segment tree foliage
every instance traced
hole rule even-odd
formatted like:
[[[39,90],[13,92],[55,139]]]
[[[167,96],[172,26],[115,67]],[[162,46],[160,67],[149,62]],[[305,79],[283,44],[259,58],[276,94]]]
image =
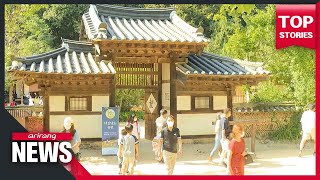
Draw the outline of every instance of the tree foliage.
[[[261,83],[258,87],[258,92],[255,100],[259,99],[263,101],[290,101],[295,103],[298,105],[305,105],[315,100],[315,51],[299,47],[290,47],[285,49],[277,50],[275,48],[275,5],[269,5],[264,9],[255,9],[251,11],[254,15],[248,13],[242,16],[245,26],[237,28],[235,30],[228,38],[227,42],[223,46],[222,51],[222,55],[240,59],[246,59],[250,61],[257,61],[264,62],[266,67],[272,74],[270,81],[265,84]],[[280,84],[286,87],[281,89],[283,93],[279,92],[276,96],[274,93],[278,92],[277,87],[272,87]]]

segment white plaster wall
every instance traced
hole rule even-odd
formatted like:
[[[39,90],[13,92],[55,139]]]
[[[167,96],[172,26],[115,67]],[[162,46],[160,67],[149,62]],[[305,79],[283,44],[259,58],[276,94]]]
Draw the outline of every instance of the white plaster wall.
[[[170,63],[162,63],[162,80],[170,80]]]
[[[214,127],[211,122],[216,120],[216,113],[208,113],[206,114],[178,114],[177,117],[177,121],[178,127],[180,130],[181,135],[205,135],[214,134]]]
[[[30,91],[29,90],[29,86],[25,84],[23,86],[24,90],[24,94],[28,95]]]
[[[191,96],[177,96],[177,110],[191,110]]]
[[[213,96],[213,109],[216,110],[222,110],[226,108],[227,108],[227,96]]]
[[[169,107],[170,107],[170,83],[163,83],[162,86],[162,106]]]
[[[92,96],[92,111],[102,111],[102,107],[109,107],[109,96]]]
[[[70,117],[74,119],[75,125],[76,130],[78,131],[81,138],[101,138],[102,130],[102,119],[101,115],[68,115]],[[62,130],[63,124],[64,119],[67,115],[50,115],[50,132],[59,132]]]
[[[61,111],[65,111],[65,96],[49,96],[49,110],[50,112]]]

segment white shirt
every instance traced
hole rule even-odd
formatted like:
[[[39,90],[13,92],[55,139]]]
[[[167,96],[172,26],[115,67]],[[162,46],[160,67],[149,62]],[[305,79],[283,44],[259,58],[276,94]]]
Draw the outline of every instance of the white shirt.
[[[161,137],[160,136],[161,130],[165,127],[166,123],[166,119],[161,116],[157,118],[156,121],[157,132],[157,136]]]
[[[314,127],[315,129],[315,112],[311,110],[309,110],[305,111],[302,115],[301,120],[302,129],[304,133],[309,133],[311,132]]]

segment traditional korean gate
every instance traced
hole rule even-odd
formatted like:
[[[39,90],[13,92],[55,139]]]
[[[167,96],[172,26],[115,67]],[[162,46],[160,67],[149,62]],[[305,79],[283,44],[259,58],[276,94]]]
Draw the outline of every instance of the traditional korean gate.
[[[152,140],[156,133],[155,119],[159,116],[159,112],[161,107],[161,102],[159,96],[161,93],[161,84],[159,80],[161,76],[161,66],[157,63],[141,63],[119,62],[112,63],[116,70],[116,88],[129,89],[144,89],[145,91],[144,100],[145,98],[145,114],[144,118],[145,122],[145,138],[151,140]]]

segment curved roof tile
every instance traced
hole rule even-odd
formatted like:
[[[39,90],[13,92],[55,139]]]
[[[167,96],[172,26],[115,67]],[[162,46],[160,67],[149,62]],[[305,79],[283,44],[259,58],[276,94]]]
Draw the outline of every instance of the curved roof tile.
[[[115,71],[111,63],[102,62],[96,62],[91,54],[94,52],[94,47],[91,43],[62,39],[62,47],[49,52],[33,56],[23,58],[19,58],[13,61],[12,66],[9,67],[9,71],[22,71],[40,73],[54,74],[58,73],[69,74],[114,74]]]
[[[177,69],[186,74],[195,74],[220,75],[220,74],[225,75],[246,75],[269,74],[271,73],[263,68],[263,63],[259,62],[252,62],[240,60],[235,60],[230,58],[224,57],[209,53],[205,52],[200,55],[195,55],[193,54],[188,56],[188,62],[177,66]]]
[[[191,26],[176,15],[176,12],[171,8],[156,9],[152,8],[135,8],[101,4],[90,5],[89,11],[82,16],[84,26],[89,39],[103,38],[112,39],[115,37],[121,40],[131,40],[162,41],[185,42],[207,42],[208,40],[203,35],[199,29]],[[105,36],[97,37],[99,30],[98,28],[101,22],[107,23],[108,27]]]

